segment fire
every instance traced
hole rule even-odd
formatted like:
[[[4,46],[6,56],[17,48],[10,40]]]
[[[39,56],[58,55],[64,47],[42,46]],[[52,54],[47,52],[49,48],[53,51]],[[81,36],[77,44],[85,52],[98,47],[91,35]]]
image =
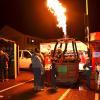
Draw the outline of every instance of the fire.
[[[47,6],[51,13],[55,14],[53,15],[57,17],[57,23],[58,21],[57,27],[62,28],[63,32],[64,32],[64,36],[68,35],[67,34],[66,27],[66,18],[65,14],[66,10],[58,0],[47,0]]]

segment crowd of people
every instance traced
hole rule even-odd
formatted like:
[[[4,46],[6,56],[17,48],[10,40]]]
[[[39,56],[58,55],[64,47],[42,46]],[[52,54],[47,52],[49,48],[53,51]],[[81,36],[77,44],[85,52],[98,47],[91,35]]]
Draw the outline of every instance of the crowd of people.
[[[35,50],[35,52],[33,52],[32,57],[32,65],[34,76],[34,90],[37,91],[43,90],[44,86],[44,80],[45,74],[44,76],[45,72],[44,64],[45,66],[44,62],[44,58],[43,54],[42,57],[40,51]],[[91,80],[92,66],[91,57],[87,56],[84,66],[83,65],[84,73],[83,71],[84,77],[82,74],[83,79],[85,76],[86,81],[86,85],[87,89],[91,90],[89,89],[91,89]],[[51,75],[51,85],[53,89],[56,89],[57,88],[56,85],[57,69],[55,65],[55,61],[53,60],[50,61],[52,62],[50,71]],[[98,79],[97,83],[98,81],[98,85],[97,85],[99,89],[100,81],[100,71],[98,67],[97,69],[98,74],[97,77],[98,75],[97,81]]]
[[[34,75],[34,90],[36,91],[40,91],[44,89],[44,85],[45,75],[45,70],[44,66],[45,68],[44,63],[44,57],[40,52],[39,50],[35,49],[34,53],[33,51],[32,54],[32,71]],[[56,89],[56,70],[54,60],[53,63],[52,63],[50,72],[51,74],[51,83],[52,89]]]
[[[34,77],[34,90],[36,91],[40,91],[44,89],[45,73],[45,62],[44,58],[45,59],[43,54],[37,49],[35,49],[32,53],[32,58],[31,56],[32,64],[32,70]],[[0,49],[0,80],[3,81],[7,79],[8,77],[8,69],[9,55],[2,49]],[[92,66],[91,58],[89,57],[87,57],[86,61],[83,67],[84,69],[84,74],[86,78],[86,85],[89,90],[91,88],[90,83],[91,78]],[[52,58],[51,56],[51,65],[50,69],[51,79],[50,83],[51,83],[52,88],[56,90],[56,88],[57,90],[56,85],[57,69],[55,65],[55,61]],[[97,87],[99,90],[100,82],[100,64],[99,64],[97,65],[96,65],[97,81]]]

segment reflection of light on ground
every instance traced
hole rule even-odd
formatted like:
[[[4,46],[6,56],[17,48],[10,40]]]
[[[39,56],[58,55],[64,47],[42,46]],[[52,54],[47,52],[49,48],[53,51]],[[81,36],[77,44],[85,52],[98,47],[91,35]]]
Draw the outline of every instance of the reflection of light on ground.
[[[5,96],[1,95],[0,94],[0,98],[3,98]]]

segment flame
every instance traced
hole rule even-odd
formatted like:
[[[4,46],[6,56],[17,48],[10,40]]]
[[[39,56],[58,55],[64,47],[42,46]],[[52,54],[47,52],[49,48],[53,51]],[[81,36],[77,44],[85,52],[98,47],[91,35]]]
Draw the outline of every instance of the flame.
[[[66,27],[66,18],[65,14],[66,10],[58,0],[47,0],[47,6],[51,13],[55,14],[53,15],[57,17],[57,23],[58,21],[57,27],[62,28],[63,32],[64,32],[64,36],[68,35],[67,34]]]

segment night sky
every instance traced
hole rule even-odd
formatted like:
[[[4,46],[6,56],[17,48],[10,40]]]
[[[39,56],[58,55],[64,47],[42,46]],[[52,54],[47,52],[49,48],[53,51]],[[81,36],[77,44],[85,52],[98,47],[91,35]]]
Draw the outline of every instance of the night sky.
[[[6,25],[7,25],[25,34],[26,34],[42,38],[46,39],[51,38],[58,38],[63,37],[63,33],[61,28],[60,30],[56,25],[57,24],[56,17],[48,11],[46,4],[46,0],[0,0],[0,29],[1,29]],[[67,12],[66,14],[68,18],[67,25],[67,34],[71,37],[75,38],[82,41],[85,41],[85,35],[86,37],[85,28],[84,18],[85,14],[85,0],[59,0],[63,5],[63,6],[67,8]],[[90,33],[100,31],[100,24],[99,26],[100,20],[99,7],[100,1],[98,0],[88,0],[89,2],[89,23]]]

